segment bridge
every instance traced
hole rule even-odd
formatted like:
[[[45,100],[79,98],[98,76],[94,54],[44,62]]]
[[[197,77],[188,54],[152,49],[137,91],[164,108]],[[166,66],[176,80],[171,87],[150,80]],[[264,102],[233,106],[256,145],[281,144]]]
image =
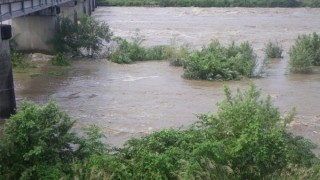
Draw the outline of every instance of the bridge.
[[[7,118],[16,110],[16,105],[13,81],[12,68],[10,54],[9,41],[13,36],[18,45],[18,50],[32,51],[52,52],[52,47],[47,42],[53,37],[59,17],[65,17],[76,21],[81,14],[87,14],[91,15],[91,12],[95,10],[96,4],[96,0],[0,0],[0,32],[1,36],[0,41],[0,118]]]

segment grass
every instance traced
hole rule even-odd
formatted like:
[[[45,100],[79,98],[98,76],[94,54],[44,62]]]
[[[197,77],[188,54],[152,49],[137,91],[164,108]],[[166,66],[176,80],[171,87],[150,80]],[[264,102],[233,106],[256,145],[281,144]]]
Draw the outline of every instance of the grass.
[[[41,73],[32,72],[28,74],[29,76],[29,77],[33,78],[43,76],[43,74]]]
[[[48,71],[47,74],[53,76],[60,76],[64,75],[64,72],[62,71]]]

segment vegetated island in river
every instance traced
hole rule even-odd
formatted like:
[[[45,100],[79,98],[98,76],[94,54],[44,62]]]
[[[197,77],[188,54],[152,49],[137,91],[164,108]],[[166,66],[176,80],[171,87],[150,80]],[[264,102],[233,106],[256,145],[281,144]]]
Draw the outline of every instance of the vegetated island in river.
[[[172,7],[189,7],[193,6],[198,7],[320,7],[320,0],[98,0],[97,2],[98,6],[149,6]]]

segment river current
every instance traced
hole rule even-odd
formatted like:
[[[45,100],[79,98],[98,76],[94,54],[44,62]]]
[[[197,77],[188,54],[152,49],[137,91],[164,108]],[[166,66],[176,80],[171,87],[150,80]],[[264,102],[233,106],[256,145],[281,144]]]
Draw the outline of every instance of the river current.
[[[165,44],[170,44],[173,40],[178,44],[188,44],[192,48],[200,48],[208,43],[213,39],[217,39],[226,45],[232,41],[239,42],[248,41],[252,44],[260,63],[264,57],[263,51],[264,45],[270,40],[279,42],[283,47],[284,51],[282,60],[273,60],[264,71],[264,77],[259,79],[243,79],[239,81],[217,82],[186,80],[181,77],[183,69],[171,66],[165,61],[159,61],[141,62],[128,65],[118,65],[104,59],[96,60],[72,60],[72,67],[62,68],[64,76],[41,76],[32,78],[20,73],[14,73],[17,100],[26,99],[44,103],[51,98],[55,98],[59,105],[77,120],[76,128],[86,127],[91,124],[96,124],[102,128],[107,138],[106,142],[120,147],[128,138],[141,136],[163,128],[184,128],[196,121],[196,114],[216,111],[216,103],[223,99],[223,86],[228,85],[234,90],[238,87],[242,89],[248,88],[250,83],[255,83],[262,91],[263,96],[269,94],[281,113],[287,114],[293,106],[297,108],[297,115],[295,120],[288,129],[297,135],[302,135],[320,145],[320,92],[320,68],[315,68],[314,74],[302,75],[294,75],[287,72],[288,51],[294,40],[299,34],[316,32],[320,34],[320,9],[300,8],[289,9],[283,8],[156,8],[130,7],[98,7],[93,15],[97,20],[107,22],[115,35],[130,39],[138,29],[141,36],[146,40],[142,44],[146,46]],[[53,68],[43,64],[41,71],[47,72]],[[315,152],[320,153],[320,147]]]

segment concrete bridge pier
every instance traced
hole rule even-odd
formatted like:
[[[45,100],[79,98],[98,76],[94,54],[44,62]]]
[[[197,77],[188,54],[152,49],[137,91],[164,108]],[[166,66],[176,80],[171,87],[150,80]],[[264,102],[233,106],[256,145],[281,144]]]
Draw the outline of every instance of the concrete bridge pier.
[[[0,120],[1,118],[5,119],[10,117],[10,115],[14,113],[16,108],[16,104],[14,88],[13,80],[12,67],[10,55],[9,39],[11,38],[11,27],[9,27],[9,25],[2,25],[1,28],[0,49]],[[10,29],[10,32],[7,30]],[[5,30],[3,27],[5,26]]]
[[[22,51],[26,51],[30,50],[40,52],[52,52],[52,46],[47,42],[53,38],[55,31],[55,26],[57,21],[57,17],[55,16],[21,16],[23,17],[19,17],[12,19],[11,24],[13,27],[13,33],[18,45],[18,49]]]

